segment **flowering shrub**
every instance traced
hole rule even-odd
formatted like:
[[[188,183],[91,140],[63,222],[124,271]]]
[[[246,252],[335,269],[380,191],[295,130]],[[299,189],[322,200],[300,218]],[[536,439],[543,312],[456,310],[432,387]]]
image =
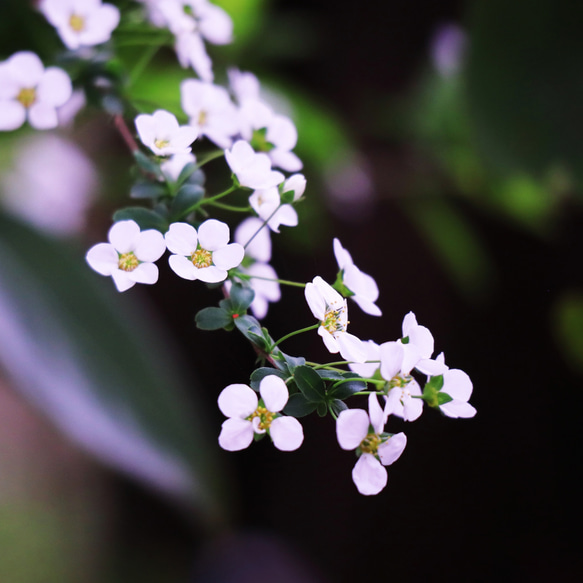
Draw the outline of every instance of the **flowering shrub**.
[[[192,68],[197,77],[183,81],[180,88],[182,109],[189,123],[181,126],[173,112],[157,109],[148,114],[122,96],[123,78],[114,79],[101,104],[112,117],[135,158],[137,179],[129,196],[149,204],[117,210],[107,243],[96,244],[86,255],[87,263],[99,274],[111,277],[120,293],[138,284],[155,284],[159,278],[157,263],[168,250],[168,262],[173,272],[181,278],[222,287],[223,298],[216,305],[204,308],[195,316],[198,327],[205,330],[238,330],[253,346],[261,362],[247,384],[231,384],[220,392],[217,404],[226,417],[219,436],[219,446],[230,451],[242,450],[267,434],[277,449],[290,452],[300,447],[305,439],[298,418],[314,413],[334,418],[340,448],[355,451],[358,459],[351,474],[358,491],[366,496],[379,493],[387,484],[387,466],[398,460],[407,442],[405,434],[386,432],[392,414],[412,422],[422,415],[424,404],[450,417],[471,417],[477,412],[468,402],[473,388],[465,372],[447,367],[442,354],[434,358],[434,339],[428,328],[419,325],[412,311],[404,317],[401,337],[395,339],[363,340],[348,332],[348,297],[370,316],[380,317],[379,290],[373,276],[363,273],[337,238],[332,244],[339,271],[332,285],[317,275],[308,283],[280,280],[271,265],[271,233],[299,224],[295,205],[305,197],[306,185],[302,162],[294,152],[298,134],[292,119],[278,113],[262,100],[259,81],[253,74],[232,69],[228,72],[229,86],[214,85],[213,65],[204,43],[225,44],[232,39],[232,23],[226,12],[206,0],[144,0],[137,13],[134,5],[131,22],[140,17],[142,27],[167,30],[181,66]],[[44,0],[39,7],[68,49],[72,81],[63,69],[45,68],[36,54],[19,52],[0,64],[0,130],[14,130],[27,120],[37,130],[58,125],[58,109],[66,105],[76,85],[108,58],[103,47],[124,17],[114,6],[95,0]],[[310,311],[318,323],[287,332],[276,341],[259,321],[281,297],[281,285],[304,288],[307,319]],[[320,363],[285,353],[280,346],[290,336],[317,331],[329,353],[341,355],[339,361]],[[205,187],[206,164],[220,158],[228,187],[215,194]],[[244,219],[233,226],[211,217],[214,209],[228,210]],[[367,398],[368,410],[347,407],[349,399]],[[248,203],[239,204],[243,193]]]

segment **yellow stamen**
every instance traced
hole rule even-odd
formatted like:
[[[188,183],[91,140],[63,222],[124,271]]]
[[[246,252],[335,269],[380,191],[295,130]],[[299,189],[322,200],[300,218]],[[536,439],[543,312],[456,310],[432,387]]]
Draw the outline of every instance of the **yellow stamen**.
[[[119,257],[118,267],[122,270],[127,272],[131,272],[137,268],[140,262],[133,252],[127,252],[129,253],[120,254]]]
[[[69,20],[70,27],[76,32],[82,32],[85,28],[85,19],[81,16],[76,14],[72,14]]]
[[[17,99],[25,108],[30,108],[36,101],[36,89],[32,88],[22,88],[18,94]]]
[[[375,454],[381,441],[380,437],[376,434],[368,434],[363,440],[360,445],[360,450],[364,453],[370,453]]]
[[[195,251],[191,257],[192,262],[196,268],[204,268],[208,267],[212,265],[212,253],[202,248],[200,248]]]
[[[345,327],[343,325],[340,320],[340,316],[343,314],[344,308],[333,310],[329,310],[325,315],[324,319],[321,323],[326,330],[332,334],[337,331],[345,331]]]
[[[154,141],[154,145],[159,149],[162,149],[168,146],[169,145],[169,141],[167,140],[157,139]]]
[[[275,414],[269,411],[264,407],[258,407],[248,418],[248,420],[253,420],[253,418],[258,417],[260,418],[260,422],[257,429],[265,430],[269,429],[272,422]]]

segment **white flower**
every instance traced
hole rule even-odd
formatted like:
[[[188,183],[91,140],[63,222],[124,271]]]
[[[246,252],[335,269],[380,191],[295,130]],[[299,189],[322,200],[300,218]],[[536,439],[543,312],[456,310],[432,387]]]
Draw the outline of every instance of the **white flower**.
[[[239,265],[244,257],[244,248],[239,244],[235,243],[229,244],[229,228],[226,224],[214,219],[209,219],[202,223],[198,230],[186,223],[178,222],[171,225],[165,236],[167,248],[174,254],[169,257],[169,265],[178,276],[190,280],[199,280],[209,283],[217,283],[226,279],[228,270]]]
[[[153,262],[159,259],[166,249],[164,238],[161,233],[153,229],[142,231],[134,220],[118,221],[110,228],[108,236],[109,243],[101,243],[94,246],[87,253],[86,260],[93,269],[103,275],[112,277],[119,292],[126,291],[137,283],[152,284],[158,280],[158,268]]]
[[[184,68],[192,67],[202,81],[212,83],[214,77],[212,69],[212,62],[206,51],[204,43],[199,34],[190,32],[185,32],[176,36],[175,49],[179,63]]]
[[[468,375],[464,371],[457,369],[450,369],[443,373],[443,386],[440,392],[450,396],[452,400],[439,406],[440,409],[446,416],[454,418],[470,418],[476,415],[476,410],[468,401],[472,393],[473,387],[472,383]]]
[[[400,457],[406,445],[406,436],[402,432],[387,438],[382,434],[384,425],[384,415],[375,394],[370,394],[369,399],[369,413],[361,409],[350,409],[342,411],[338,417],[336,425],[338,441],[343,450],[351,450],[358,449],[361,454],[352,472],[352,478],[359,492],[364,495],[374,495],[380,492],[386,485],[388,477],[384,466],[390,465]]]
[[[32,127],[39,129],[50,129],[58,126],[57,109],[68,101],[72,93],[72,87],[70,79],[64,71],[58,68],[50,67],[45,70],[41,61],[37,55],[31,52],[18,52],[0,64],[0,130],[7,131],[19,128],[27,118]]]
[[[218,403],[221,412],[229,418],[223,422],[221,432],[219,436],[219,443],[222,448],[229,451],[238,451],[246,448],[252,443],[255,433],[260,434],[268,432],[275,446],[282,451],[293,451],[299,448],[303,441],[303,432],[301,424],[294,417],[277,415],[283,410],[288,400],[289,395],[285,382],[276,375],[267,375],[260,383],[260,392],[262,403],[258,400],[257,395],[249,386],[242,384],[233,384],[226,387],[219,396]]]
[[[151,115],[145,114],[141,114],[136,117],[135,123],[138,134],[142,143],[152,150],[153,153],[159,156],[168,156],[174,154],[188,154],[191,150],[190,146],[197,136],[197,130],[190,126],[180,126],[175,116],[169,112],[164,110],[157,110]]]
[[[69,235],[80,234],[84,229],[86,222],[86,214],[94,198],[98,184],[97,172],[93,163],[77,145],[53,133],[35,133],[17,144],[15,157],[10,170],[1,178],[0,189],[3,193],[2,203],[10,212],[46,232],[56,235]]]
[[[366,355],[366,362],[362,363],[351,363],[348,365],[350,369],[364,378],[372,378],[380,366],[380,346],[372,340],[370,340],[361,342]],[[372,360],[374,362],[367,362]]]
[[[235,107],[231,101],[228,92],[222,87],[206,82],[194,79],[189,79],[181,82],[181,98],[182,108],[189,117],[190,126],[196,127],[200,136],[205,136],[221,148],[226,148],[231,145],[233,136],[238,132],[237,113]]]
[[[378,287],[374,279],[369,275],[362,272],[359,268],[354,265],[352,258],[349,252],[343,248],[339,240],[335,238],[333,243],[334,247],[334,252],[341,274],[343,284],[353,295],[350,296],[359,306],[363,311],[371,315],[378,316],[382,315],[381,311],[374,302],[378,299],[379,293]]]
[[[269,230],[264,228],[264,222],[260,219],[256,217],[247,217],[237,228],[235,232],[234,240],[245,247],[245,254],[249,257],[260,262],[269,262],[271,258],[271,240]]]
[[[274,113],[271,108],[261,101],[253,99],[245,99],[242,103],[239,112],[241,123],[241,133],[244,138],[249,141],[256,151],[266,153],[271,160],[273,165],[289,172],[295,172],[301,169],[303,165],[301,161],[291,150],[297,145],[297,131],[295,125],[291,119],[285,116]]]
[[[244,72],[234,67],[228,69],[227,74],[228,72],[229,85],[238,103],[242,104],[246,101],[259,101],[261,88],[258,78],[252,72]]]
[[[249,203],[261,219],[266,222],[269,228],[275,232],[279,232],[280,225],[291,226],[297,226],[298,222],[297,211],[289,204],[282,205],[278,188],[275,186],[264,190],[255,190],[249,198]]]
[[[48,20],[57,30],[64,44],[71,50],[75,50],[83,46],[92,46],[104,43],[111,37],[111,33],[118,26],[120,15],[118,8],[110,4],[102,4],[101,0],[43,0],[39,8]]]
[[[296,173],[289,177],[285,181],[281,187],[282,194],[288,192],[292,191],[294,193],[293,200],[295,202],[299,200],[303,195],[305,191],[306,185],[306,180],[304,175]]]
[[[184,153],[182,154],[174,154],[167,160],[160,165],[161,170],[167,178],[172,181],[176,181],[184,168],[189,164],[196,164],[196,157],[191,153]]]
[[[247,141],[239,140],[229,149],[225,150],[225,156],[228,164],[234,174],[236,175],[240,185],[248,188],[260,190],[266,190],[278,185],[284,181],[284,175],[271,169],[271,162],[268,156],[263,153],[256,153]]]
[[[312,282],[306,284],[305,297],[309,307],[313,314],[321,323],[318,333],[322,338],[327,349],[332,353],[340,353],[345,360],[359,362],[365,362],[367,355],[360,339],[346,331],[348,323],[346,300],[318,275]]]
[[[402,368],[407,374],[414,368],[425,374],[432,375],[438,375],[445,371],[447,368],[444,364],[430,358],[434,350],[434,340],[432,334],[426,327],[418,325],[414,312],[409,312],[404,318],[402,326],[402,330],[403,338],[399,341],[403,344],[404,350],[404,355]]]

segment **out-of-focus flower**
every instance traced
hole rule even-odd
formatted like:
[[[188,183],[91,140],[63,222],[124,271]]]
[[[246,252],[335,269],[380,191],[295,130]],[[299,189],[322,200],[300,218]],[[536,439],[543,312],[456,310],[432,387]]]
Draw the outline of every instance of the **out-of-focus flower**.
[[[173,181],[177,180],[180,174],[187,164],[196,163],[196,157],[191,153],[183,153],[181,154],[174,154],[167,160],[160,165],[161,170],[167,178]]]
[[[271,240],[269,230],[264,227],[264,222],[260,219],[256,217],[247,217],[237,228],[235,232],[234,240],[245,247],[245,252],[248,257],[260,262],[269,262],[271,258]]]
[[[109,243],[101,243],[94,246],[87,252],[86,259],[88,263],[94,270],[103,275],[112,277],[119,292],[127,291],[137,283],[152,284],[158,280],[158,268],[153,262],[159,259],[165,251],[166,247],[163,236],[160,232],[153,229],[142,231],[134,220],[118,221],[111,227],[108,235]]]
[[[249,198],[249,202],[251,206],[262,220],[266,222],[269,228],[275,232],[279,232],[279,225],[292,226],[297,226],[298,222],[297,211],[289,204],[281,204],[279,189],[275,186],[264,190],[255,190]]]
[[[342,449],[349,450],[357,449],[360,456],[352,471],[352,478],[359,492],[364,495],[376,495],[386,486],[388,477],[384,466],[390,465],[400,457],[406,445],[407,440],[404,433],[400,433],[387,438],[387,434],[383,435],[384,415],[375,394],[369,394],[369,412],[359,409],[348,409],[341,412],[338,417],[336,427],[338,441]]]
[[[35,53],[25,51],[16,53],[5,61],[0,63],[0,130],[9,131],[19,128],[27,118],[31,126],[37,129],[51,129],[58,125],[57,108],[61,107],[70,99],[72,92],[71,80],[63,70],[55,67],[50,67],[45,70],[41,61]]]
[[[175,49],[179,63],[184,68],[191,67],[196,73],[202,81],[210,83],[214,80],[214,76],[212,68],[212,61],[208,55],[203,41],[199,34],[190,32],[185,32],[176,36],[175,45]]]
[[[366,353],[362,345],[362,341],[355,336],[347,332],[348,321],[346,300],[319,276],[316,276],[313,281],[306,284],[305,297],[309,307],[315,318],[319,320],[321,324],[318,329],[318,333],[322,338],[327,349],[332,353],[340,353],[345,360],[363,363],[366,359]]]
[[[195,79],[189,79],[182,82],[181,87],[181,101],[183,110],[190,118],[189,123],[198,130],[199,136],[205,136],[221,148],[227,148],[231,146],[232,138],[238,131],[237,116],[235,107],[231,101],[228,92],[223,87]]]
[[[221,411],[228,419],[223,422],[221,432],[219,436],[219,443],[222,448],[229,451],[237,451],[247,448],[252,442],[255,434],[263,434],[268,432],[275,446],[282,451],[293,451],[299,448],[303,441],[303,430],[301,424],[293,417],[279,415],[287,403],[289,396],[287,387],[282,379],[274,375],[268,375],[261,381],[259,389],[261,401],[257,398],[257,394],[248,386],[243,384],[233,384],[226,387],[219,395],[218,404]]]
[[[334,247],[334,252],[341,274],[342,282],[351,294],[351,299],[355,301],[363,311],[371,315],[378,316],[382,315],[381,311],[374,302],[378,299],[379,293],[378,287],[374,279],[369,275],[362,272],[354,263],[350,254],[341,244],[339,240],[335,238],[333,243]]]
[[[228,270],[239,265],[244,257],[244,251],[243,246],[236,243],[229,244],[230,233],[228,225],[215,219],[209,219],[201,224],[198,231],[187,223],[178,222],[171,224],[169,229],[165,236],[167,248],[174,254],[169,257],[169,265],[176,274],[185,279],[192,280],[199,280],[209,283],[217,283],[226,279]]]
[[[462,67],[467,47],[468,41],[466,33],[460,26],[450,23],[439,27],[436,31],[431,42],[431,55],[433,63],[439,74],[446,78],[454,75],[458,73]]]
[[[178,122],[175,116],[169,112],[164,110],[157,110],[151,115],[141,114],[136,117],[135,123],[140,139],[144,145],[151,149],[154,154],[161,156],[168,156],[174,154],[188,154],[191,150],[190,145],[196,138],[198,134],[196,129],[191,126],[179,126]]]
[[[241,186],[253,189],[262,190],[266,190],[280,184],[284,181],[284,175],[277,171],[271,170],[271,162],[268,156],[263,153],[256,153],[247,141],[239,140],[229,149],[225,150],[225,156],[228,164],[233,172],[236,176]]]
[[[2,204],[11,213],[47,233],[59,236],[71,236],[79,233],[84,229],[86,213],[94,197],[98,183],[97,172],[93,164],[80,148],[70,141],[53,134],[36,134],[26,138],[18,147],[10,170],[1,178]]]
[[[118,8],[110,4],[102,4],[101,0],[41,0],[40,9],[47,19],[57,30],[63,42],[69,49],[74,50],[84,46],[92,46],[104,43],[110,39],[112,31],[117,27],[120,19],[120,13]]]

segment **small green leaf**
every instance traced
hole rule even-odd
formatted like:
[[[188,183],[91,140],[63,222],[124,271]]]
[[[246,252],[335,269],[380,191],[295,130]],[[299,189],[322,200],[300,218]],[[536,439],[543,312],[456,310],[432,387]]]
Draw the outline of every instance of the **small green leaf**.
[[[203,198],[205,192],[204,188],[198,185],[190,184],[187,183],[181,186],[172,202],[171,211],[172,216],[177,217],[181,217],[194,205]]]
[[[325,384],[316,371],[306,365],[296,367],[294,371],[294,379],[299,389],[309,402],[320,403],[325,401]]]
[[[262,334],[260,323],[253,317],[248,315],[244,315],[234,319],[235,325],[246,338],[254,344],[263,350],[266,348],[266,344]]]
[[[233,283],[230,292],[230,297],[233,311],[240,315],[246,312],[246,311],[253,301],[255,294],[253,290],[249,287],[245,287],[238,283]]]
[[[328,392],[328,397],[337,399],[344,400],[356,393],[366,390],[367,385],[364,381],[356,380],[348,380],[350,381],[342,382],[332,387]]]
[[[280,199],[282,204],[289,204],[293,203],[295,194],[295,191],[291,190],[285,192],[281,194]]]
[[[133,154],[137,164],[142,170],[159,178],[164,178],[163,174],[160,169],[160,166],[151,160],[150,158],[140,151],[135,151]]]
[[[208,307],[201,310],[196,314],[195,320],[198,328],[204,330],[216,330],[224,328],[233,322],[230,314],[222,308],[216,307]]]
[[[113,217],[114,223],[123,220],[133,220],[139,225],[142,230],[151,229],[155,229],[163,233],[165,233],[168,229],[168,221],[165,219],[158,213],[152,210],[140,207],[130,207],[123,209],[121,209],[114,213]]]
[[[186,182],[190,184],[202,186],[205,181],[205,175],[203,171],[197,167],[196,163],[187,163],[184,167],[180,173],[176,181],[177,185],[181,185]]]
[[[329,408],[331,412],[337,416],[344,410],[348,409],[347,405],[342,401],[338,399],[332,399],[329,403]]]
[[[253,390],[258,391],[259,389],[260,382],[267,376],[273,375],[283,379],[284,380],[286,379],[286,375],[282,372],[274,368],[270,367],[261,367],[253,371],[250,378],[250,385]]]
[[[328,407],[326,403],[322,402],[317,404],[317,412],[320,417],[324,417],[327,415],[328,411]]]
[[[329,370],[325,369],[318,369],[315,371],[322,379],[331,380],[342,380],[346,378],[342,372]]]
[[[440,392],[437,395],[437,402],[439,406],[452,401],[453,399],[451,396],[446,393]]]
[[[287,415],[299,418],[310,414],[317,409],[317,404],[310,402],[300,393],[296,393],[291,395],[283,411]]]
[[[168,194],[166,189],[163,185],[147,181],[137,181],[132,187],[130,191],[130,197],[136,199],[152,199],[164,196]]]
[[[287,354],[281,351],[277,351],[279,352],[272,354],[277,363],[280,369],[292,375],[297,367],[305,365],[305,357],[294,357]]]

